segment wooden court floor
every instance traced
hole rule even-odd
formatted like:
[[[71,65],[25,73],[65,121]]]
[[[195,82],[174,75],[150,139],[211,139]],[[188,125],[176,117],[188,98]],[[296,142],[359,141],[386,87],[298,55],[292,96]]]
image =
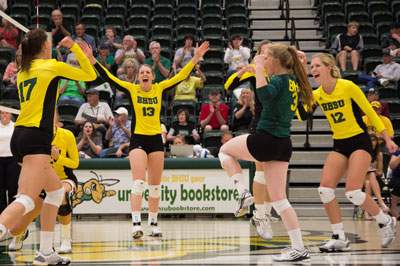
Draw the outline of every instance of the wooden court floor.
[[[153,238],[145,236],[140,240],[132,241],[131,236],[131,220],[123,218],[119,219],[108,218],[104,219],[92,218],[91,219],[73,220],[72,229],[73,241],[72,254],[67,255],[72,261],[71,265],[77,266],[84,265],[294,265],[285,263],[276,263],[272,261],[271,254],[277,254],[290,243],[281,221],[272,224],[274,232],[274,240],[266,241],[259,238],[247,219],[222,218],[182,219],[160,219],[159,224],[163,232],[163,238]],[[323,243],[331,235],[330,226],[327,218],[301,217],[300,221],[304,242],[311,254],[311,262],[307,265],[400,265],[400,235],[396,240],[392,247],[385,249],[380,248],[380,237],[377,226],[374,221],[355,220],[346,217],[344,221],[345,230],[350,241],[352,250],[348,252],[338,253],[319,253],[317,246]],[[30,265],[39,244],[39,231],[33,222],[30,226],[30,234],[21,252],[7,252],[6,248],[9,240],[0,241],[0,265]],[[57,225],[54,242],[56,250],[59,246],[59,225]],[[398,236],[400,226],[397,226]]]

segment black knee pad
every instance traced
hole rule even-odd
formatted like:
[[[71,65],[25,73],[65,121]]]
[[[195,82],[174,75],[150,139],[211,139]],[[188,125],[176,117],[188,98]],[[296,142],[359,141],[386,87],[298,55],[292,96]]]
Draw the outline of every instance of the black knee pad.
[[[71,212],[72,214],[72,209],[70,205],[69,204],[65,204],[60,206],[58,211],[58,215],[62,216],[66,216],[70,214]]]

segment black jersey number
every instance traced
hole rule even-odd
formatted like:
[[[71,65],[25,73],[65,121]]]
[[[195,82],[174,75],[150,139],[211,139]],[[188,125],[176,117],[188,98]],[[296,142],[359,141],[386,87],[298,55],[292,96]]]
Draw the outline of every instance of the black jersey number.
[[[345,117],[344,119],[343,114],[342,112],[337,112],[333,114],[332,112],[331,116],[335,124],[340,123],[345,121]]]
[[[30,100],[30,97],[32,90],[36,84],[37,80],[37,78],[32,78],[34,79],[25,80],[24,82],[20,82],[19,87],[21,103],[25,102]],[[24,98],[24,93],[23,93],[26,87],[27,87],[27,91],[26,98]]]
[[[153,116],[155,112],[155,109],[152,107],[143,107],[143,116]]]

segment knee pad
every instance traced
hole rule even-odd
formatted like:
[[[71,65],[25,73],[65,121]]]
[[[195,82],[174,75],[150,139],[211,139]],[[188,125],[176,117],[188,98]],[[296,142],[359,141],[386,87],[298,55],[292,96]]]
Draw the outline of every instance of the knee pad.
[[[74,182],[70,179],[66,179],[61,181],[63,182],[61,183],[68,183],[71,187],[71,194],[74,194],[75,192],[76,186]]]
[[[266,185],[266,180],[264,174],[264,172],[258,171],[256,171],[255,174],[254,178],[254,182],[256,182],[263,185]]]
[[[132,186],[131,194],[133,194],[137,195],[142,196],[142,194],[145,189],[144,184],[145,182],[142,180],[138,179],[138,180],[133,181]]]
[[[220,161],[222,169],[223,167],[224,169],[223,163],[226,159],[233,158],[233,157],[222,152],[219,152],[218,157]]]
[[[346,196],[349,200],[351,202],[355,205],[359,206],[363,204],[364,203],[366,198],[366,194],[359,189],[357,190],[347,191],[345,194]]]
[[[161,185],[150,185],[149,188],[149,196],[153,198],[160,198],[161,194]]]
[[[19,194],[15,196],[15,202],[17,202],[23,205],[25,209],[24,213],[22,214],[24,215],[28,213],[34,209],[35,208],[35,204],[34,202],[29,196],[21,194]]]
[[[288,208],[291,208],[291,205],[287,199],[283,199],[278,201],[272,202],[271,203],[276,212],[280,215],[281,212]]]
[[[44,201],[44,203],[46,203],[57,207],[58,208],[61,204],[64,197],[64,191],[65,191],[63,187],[60,188],[60,189],[53,191],[46,191],[46,197]]]
[[[58,215],[63,216],[68,216],[71,212],[72,214],[72,209],[70,204],[64,204],[60,206],[58,211]]]
[[[319,195],[321,199],[322,203],[328,203],[335,199],[335,190],[331,188],[323,187],[319,187],[318,190]]]

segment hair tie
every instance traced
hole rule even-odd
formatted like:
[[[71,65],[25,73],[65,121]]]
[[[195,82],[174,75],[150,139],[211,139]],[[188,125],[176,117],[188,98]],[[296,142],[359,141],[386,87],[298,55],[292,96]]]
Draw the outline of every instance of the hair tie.
[[[25,37],[24,40],[29,41],[29,38],[27,37]]]

